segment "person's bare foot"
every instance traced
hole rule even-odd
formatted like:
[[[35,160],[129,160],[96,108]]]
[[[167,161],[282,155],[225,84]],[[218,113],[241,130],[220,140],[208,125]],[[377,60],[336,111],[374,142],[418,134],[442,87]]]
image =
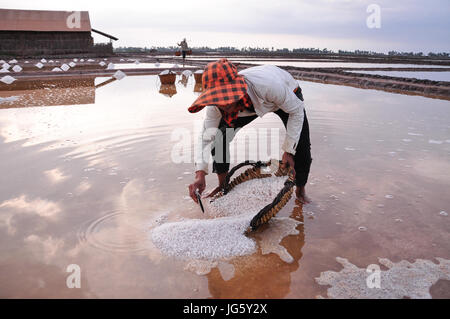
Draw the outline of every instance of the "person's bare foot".
[[[297,186],[296,187],[296,196],[298,201],[302,204],[307,204],[311,202],[311,201],[307,195],[306,197],[305,191],[305,187]]]

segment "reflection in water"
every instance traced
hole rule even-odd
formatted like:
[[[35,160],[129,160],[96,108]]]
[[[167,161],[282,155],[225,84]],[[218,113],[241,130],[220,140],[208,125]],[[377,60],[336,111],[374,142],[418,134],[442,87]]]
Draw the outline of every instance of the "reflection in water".
[[[282,244],[292,258],[288,263],[275,253],[264,254],[264,251],[260,251],[250,256],[237,258],[227,262],[233,266],[234,270],[231,274],[221,269],[220,265],[212,270],[207,276],[209,290],[214,298],[284,298],[290,290],[291,282],[291,273],[297,270],[299,266],[299,262],[302,257],[302,248],[305,243],[304,227],[303,222],[302,206],[295,205],[289,217],[301,222],[296,228],[298,230],[298,234],[288,236],[283,239]],[[265,236],[269,236],[270,228],[276,225],[270,222],[269,225],[264,225],[260,231],[255,235],[259,242],[263,241]],[[279,224],[279,219],[275,221]]]
[[[177,90],[175,84],[161,84],[159,91],[161,94],[170,98],[176,94],[177,94]]]
[[[146,246],[145,234],[142,230],[142,225],[137,225],[128,221],[127,212],[114,211],[104,215],[97,219],[88,223],[79,230],[78,237],[81,244],[86,243],[102,250],[120,253],[140,253],[146,251]]]
[[[203,88],[202,83],[195,83],[194,88],[194,92],[199,94],[196,95],[200,95],[203,91]]]
[[[111,83],[117,80],[115,77],[113,77],[111,78],[106,80],[100,83],[95,85],[95,87],[96,89],[102,87]]]
[[[91,104],[95,103],[95,78],[66,79],[65,78],[54,80],[19,80],[9,85],[0,85],[0,97],[4,98],[13,97],[17,97],[6,103],[1,103],[0,108],[14,108],[19,107],[42,106],[69,105]],[[103,84],[104,86],[110,82]]]
[[[180,83],[185,87],[187,87],[188,82],[189,78],[189,76],[187,76],[184,74],[182,74],[181,77],[181,79],[177,82]]]

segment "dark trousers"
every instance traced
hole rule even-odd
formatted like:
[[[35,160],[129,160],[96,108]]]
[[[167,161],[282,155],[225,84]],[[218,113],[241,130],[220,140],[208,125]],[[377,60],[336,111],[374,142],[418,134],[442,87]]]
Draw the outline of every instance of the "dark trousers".
[[[212,147],[211,152],[213,159],[213,172],[219,174],[228,172],[230,165],[230,157],[229,144],[236,134],[240,129],[258,117],[255,115],[253,116],[239,117],[235,120],[233,129],[222,119],[219,124],[218,130],[221,132],[216,135],[214,143]],[[311,148],[309,132],[309,126],[306,114],[304,110],[304,121],[299,141],[296,148],[296,153],[294,157],[296,176],[296,180],[295,182],[297,186],[302,186],[306,185],[312,160],[311,155]],[[289,114],[280,109],[275,112],[280,118],[286,129]],[[297,97],[303,101],[301,89],[296,92]],[[215,152],[219,147],[222,148],[222,152]]]

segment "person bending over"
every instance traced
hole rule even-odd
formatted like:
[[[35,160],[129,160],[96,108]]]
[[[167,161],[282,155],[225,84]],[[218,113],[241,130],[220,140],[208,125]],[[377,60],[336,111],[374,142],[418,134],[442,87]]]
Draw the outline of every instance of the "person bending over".
[[[273,112],[279,116],[286,129],[286,136],[282,146],[283,153],[282,158],[282,163],[294,169],[297,199],[303,204],[310,203],[305,190],[312,160],[308,121],[306,115],[302,91],[298,83],[287,71],[272,65],[264,65],[251,67],[237,73],[237,67],[224,58],[206,65],[202,78],[203,92],[187,110],[192,113],[198,112],[206,106],[206,115],[200,135],[195,161],[195,181],[188,186],[190,197],[197,203],[196,190],[201,194],[206,188],[205,176],[208,172],[208,162],[205,156],[210,143],[213,160],[213,172],[217,174],[219,185],[207,197],[213,196],[222,189],[230,166],[229,143],[240,128],[269,112]],[[217,129],[215,134],[208,134],[209,129]]]

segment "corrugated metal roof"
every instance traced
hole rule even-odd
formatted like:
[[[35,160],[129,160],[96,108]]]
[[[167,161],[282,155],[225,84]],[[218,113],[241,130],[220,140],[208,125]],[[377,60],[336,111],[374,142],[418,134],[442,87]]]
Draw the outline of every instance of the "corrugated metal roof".
[[[91,31],[90,19],[88,11],[52,11],[30,10],[22,10],[0,9],[0,31],[55,31],[80,32]],[[79,28],[77,24],[79,16]]]

